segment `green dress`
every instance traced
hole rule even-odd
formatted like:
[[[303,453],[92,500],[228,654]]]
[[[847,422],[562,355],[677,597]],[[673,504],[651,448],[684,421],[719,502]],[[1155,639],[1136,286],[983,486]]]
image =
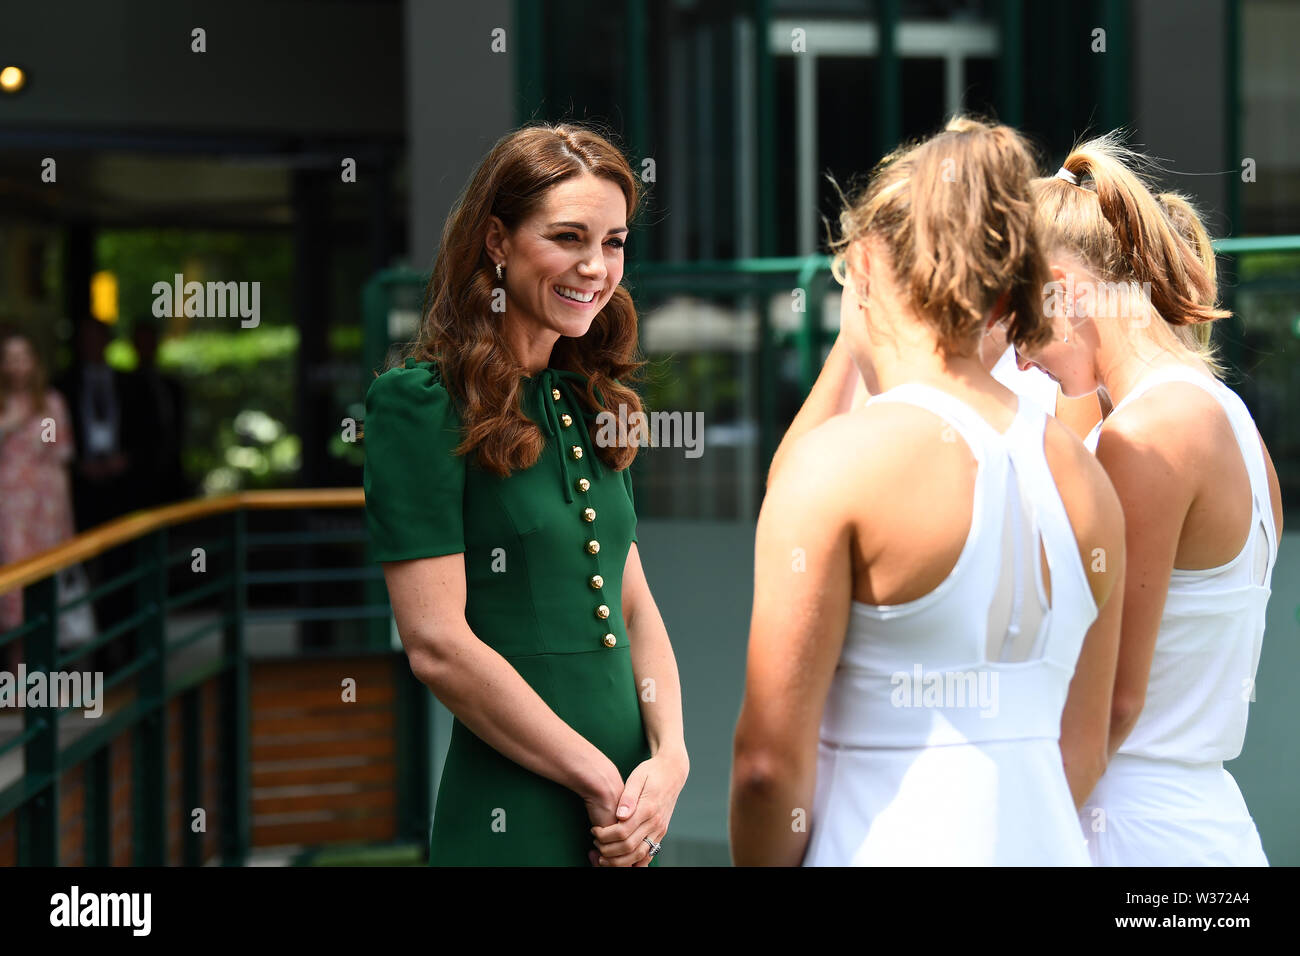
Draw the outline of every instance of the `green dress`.
[[[587,384],[577,373],[549,368],[523,379],[523,409],[542,429],[546,445],[536,465],[501,478],[479,467],[473,457],[452,454],[461,439],[459,415],[434,363],[406,360],[405,367],[390,369],[374,380],[366,395],[364,484],[367,522],[375,559],[381,563],[464,552],[467,595],[465,617],[474,634],[504,657],[558,716],[610,758],[624,778],[649,755],[621,606],[622,574],[637,525],[629,473],[612,471],[596,457],[578,394]],[[587,854],[593,846],[586,806],[576,793],[520,766],[488,746],[456,718],[436,803],[430,841],[430,865],[590,865]]]

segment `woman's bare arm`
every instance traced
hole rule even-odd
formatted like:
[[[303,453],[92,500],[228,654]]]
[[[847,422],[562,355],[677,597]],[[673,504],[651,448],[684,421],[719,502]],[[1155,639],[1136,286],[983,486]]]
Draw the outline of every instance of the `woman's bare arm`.
[[[1136,724],[1144,705],[1152,660],[1181,532],[1192,501],[1196,463],[1185,458],[1185,442],[1179,428],[1182,417],[1176,388],[1157,390],[1106,423],[1097,446],[1097,460],[1105,470],[1121,502],[1125,517],[1126,563],[1122,633],[1113,699],[1109,751],[1113,756]]]
[[[1086,439],[1093,428],[1102,418],[1098,396],[1096,392],[1077,398],[1068,398],[1058,390],[1055,417],[1080,439]]]
[[[624,570],[622,596],[626,627],[629,637],[631,658],[648,745],[652,756],[669,757],[679,765],[684,780],[689,768],[689,760],[685,749],[679,672],[666,628],[649,588],[639,556],[639,550],[635,542],[631,545]]]
[[[869,392],[852,358],[842,336],[836,340],[812,389],[780,443],[769,466],[768,481],[769,486],[780,465],[788,456],[790,447],[801,437],[834,416],[846,413],[864,402]]]
[[[734,737],[729,826],[732,857],[734,864],[799,866],[806,851],[815,789],[818,731],[825,702],[847,629],[852,589],[851,556],[852,528],[843,509],[846,470],[823,467],[846,437],[825,427],[799,442],[787,468],[773,479],[758,520],[755,549],[755,581],[744,699]]]
[[[592,828],[600,860],[613,865],[648,865],[650,860],[644,840],[657,838],[668,831],[676,802],[690,770],[684,739],[680,681],[669,637],[645,577],[636,542],[631,543],[622,581],[622,608],[630,645],[631,664],[650,756],[630,772],[619,806],[629,808],[622,822],[609,828]]]
[[[1082,807],[1104,772],[1110,755],[1109,742],[1112,701],[1119,647],[1126,556],[1123,513],[1120,502],[1103,469],[1078,439],[1066,434],[1064,428],[1050,421],[1045,451],[1077,541],[1078,551],[1099,614],[1086,634],[1074,670],[1062,716],[1060,746],[1066,776],[1077,810]]]
[[[553,712],[520,674],[498,653],[475,636],[464,617],[466,591],[463,553],[382,564],[398,630],[414,674],[478,737],[512,761],[581,795],[591,807],[607,808],[605,824],[614,822],[614,807],[622,789],[622,779],[612,761]]]

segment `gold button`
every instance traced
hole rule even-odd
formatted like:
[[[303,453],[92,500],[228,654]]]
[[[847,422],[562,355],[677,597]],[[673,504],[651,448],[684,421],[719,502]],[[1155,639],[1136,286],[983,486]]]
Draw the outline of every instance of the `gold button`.
[[[600,548],[599,542],[594,539],[587,542],[586,549],[591,554],[597,554]]]
[[[553,400],[557,401],[560,399],[561,395],[560,391],[556,388],[552,388],[551,392]]]
[[[617,641],[615,635],[611,633],[607,633],[603,640],[604,645],[611,648],[615,646]]]
[[[569,414],[565,413],[560,416],[560,419],[563,427],[567,428],[571,426],[573,421],[572,417]]]
[[[596,516],[596,511],[592,508],[589,507],[584,509],[582,513],[584,520],[590,523],[594,521]]]
[[[581,446],[577,445],[573,445],[571,448],[571,455],[575,460],[583,458],[583,450]]]
[[[603,620],[608,618],[610,611],[607,605],[601,604],[594,610],[597,617]]]
[[[592,588],[597,589],[603,587],[603,577],[598,574],[590,576],[590,584]]]
[[[587,492],[590,486],[590,481],[584,477],[578,479],[576,483],[578,490],[582,492]]]

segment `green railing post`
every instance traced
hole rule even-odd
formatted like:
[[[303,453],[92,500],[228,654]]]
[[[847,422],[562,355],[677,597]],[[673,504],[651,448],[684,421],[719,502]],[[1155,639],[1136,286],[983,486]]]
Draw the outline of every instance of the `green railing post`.
[[[1022,21],[1023,17],[1022,0],[1001,0],[1001,49],[998,62],[999,106],[1002,122],[1017,127],[1023,120],[1023,42]]]
[[[58,862],[59,834],[58,791],[58,701],[52,698],[48,678],[55,665],[58,628],[58,595],[56,575],[51,575],[24,588],[25,620],[39,619],[43,622],[23,639],[23,661],[28,675],[39,672],[47,675],[47,694],[41,706],[34,706],[29,698],[24,709],[24,731],[33,734],[24,747],[24,766],[26,781],[36,784],[34,795],[30,795],[20,810],[19,864],[34,866],[56,866]]]
[[[248,664],[245,643],[246,593],[246,555],[247,539],[246,514],[242,506],[231,513],[231,553],[233,568],[231,587],[226,604],[227,622],[223,637],[223,652],[227,668],[223,685],[222,727],[223,733],[223,792],[220,820],[224,866],[243,866],[251,844],[250,805],[250,704]]]
[[[111,862],[111,781],[109,761],[109,744],[104,744],[85,762],[83,780],[85,791],[84,824],[86,828],[84,846],[85,866],[109,866]]]
[[[648,78],[646,47],[648,40],[648,30],[645,0],[625,0],[625,35],[624,106],[626,112],[624,135],[626,148],[633,161],[633,172],[640,177],[648,145],[648,100],[653,87]]]
[[[1129,116],[1128,97],[1130,87],[1128,42],[1130,10],[1126,0],[1103,0],[1101,15],[1108,33],[1107,51],[1096,61],[1100,71],[1099,81],[1101,96],[1101,128],[1106,129],[1115,129],[1126,125]]]
[[[758,145],[757,168],[759,214],[758,219],[758,249],[761,255],[772,256],[777,252],[778,234],[776,165],[777,161],[774,63],[770,44],[771,0],[754,0],[756,97],[755,102],[755,116]],[[768,378],[762,380],[762,387],[769,390],[775,382]]]
[[[758,411],[759,418],[761,466],[765,475],[777,447],[776,432],[776,393],[779,380],[776,361],[776,348],[770,314],[770,300],[767,295],[758,296],[758,362],[759,366]]]
[[[165,715],[166,638],[165,617],[167,582],[167,533],[165,527],[136,540],[135,553],[136,567],[153,569],[136,583],[136,606],[149,614],[137,630],[137,656],[153,658],[140,671],[137,687],[139,701],[145,711],[134,732],[133,751],[134,785],[132,789],[134,818],[133,823],[133,856],[135,866],[163,866],[166,861],[166,738]]]
[[[184,693],[181,699],[182,757],[181,809],[182,853],[184,865],[194,867],[203,865],[203,832],[194,832],[192,811],[200,805],[203,789],[201,751],[201,723],[200,687],[193,687]]]
[[[800,355],[801,385],[805,396],[811,391],[822,366],[821,348],[823,336],[822,308],[825,295],[825,280],[819,275],[825,256],[810,256],[798,275],[797,284],[804,292],[804,311],[800,328],[797,338]]]
[[[1229,171],[1227,183],[1227,212],[1230,232],[1240,234],[1244,228],[1241,198],[1243,156],[1241,152],[1240,0],[1228,0],[1224,5],[1224,67],[1226,75],[1225,104],[1225,128],[1226,167]],[[1231,250],[1224,266],[1229,282],[1220,281],[1224,306],[1233,312],[1232,317],[1222,324],[1223,330],[1216,332],[1223,344],[1224,358],[1235,376],[1242,375],[1245,331],[1244,323],[1237,313],[1238,301],[1237,288],[1240,283],[1241,258]]]
[[[545,83],[543,51],[544,37],[543,4],[530,0],[515,0],[513,6],[514,32],[509,41],[514,44],[515,90],[515,103],[516,125],[522,125],[542,119],[536,113],[542,105],[545,97]]]
[[[877,20],[879,39],[878,66],[879,74],[877,99],[879,140],[877,155],[883,155],[902,139],[902,104],[901,65],[897,47],[897,32],[901,17],[901,0],[877,0]]]
[[[396,771],[397,803],[397,839],[411,839],[422,843],[427,841],[432,812],[431,766],[432,748],[429,731],[429,715],[432,695],[429,689],[415,678],[405,654],[398,654],[393,657],[395,691],[396,749],[398,760]]]

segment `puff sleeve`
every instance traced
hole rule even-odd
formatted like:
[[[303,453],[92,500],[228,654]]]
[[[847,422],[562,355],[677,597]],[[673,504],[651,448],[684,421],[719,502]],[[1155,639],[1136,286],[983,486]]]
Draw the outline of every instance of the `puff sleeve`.
[[[632,506],[632,523],[631,542],[637,543],[636,528],[637,521],[631,474],[631,467],[630,465],[622,472],[629,501]]]
[[[463,517],[466,459],[452,452],[461,440],[459,420],[448,392],[428,363],[387,370],[372,382],[365,397],[363,486],[367,527],[374,561],[387,562],[453,554],[465,551]]]

